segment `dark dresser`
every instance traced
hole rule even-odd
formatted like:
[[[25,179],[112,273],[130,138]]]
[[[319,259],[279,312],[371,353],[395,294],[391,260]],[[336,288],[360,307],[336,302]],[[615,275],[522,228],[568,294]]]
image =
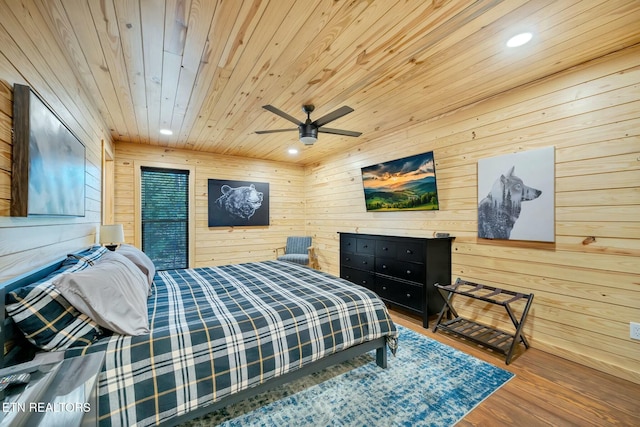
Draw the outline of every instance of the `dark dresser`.
[[[420,238],[352,233],[340,233],[340,277],[367,288],[375,292],[387,303],[398,306],[423,316],[423,327],[428,328],[428,317],[439,313],[444,303],[441,293],[434,287],[434,283],[451,284],[451,245],[453,238]]]

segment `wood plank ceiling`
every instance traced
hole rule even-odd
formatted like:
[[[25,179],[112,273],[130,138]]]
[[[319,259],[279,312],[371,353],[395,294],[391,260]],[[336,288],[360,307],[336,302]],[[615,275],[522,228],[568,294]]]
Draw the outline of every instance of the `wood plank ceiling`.
[[[379,137],[617,50],[640,42],[640,2],[636,0],[585,0],[581,1],[525,0],[432,1],[416,0],[115,0],[39,0],[29,13],[40,13],[76,70],[76,77],[94,100],[115,140],[307,164],[335,152]],[[268,103],[303,121],[302,104],[316,104],[313,120],[346,104],[356,110],[332,123],[329,127],[364,132],[359,138],[322,134],[312,147],[303,147],[296,132],[257,135],[253,131],[296,127],[291,123],[261,108]],[[507,38],[524,30],[534,34],[532,42],[516,50],[505,47]],[[301,150],[297,157],[286,153],[291,146]],[[174,131],[172,137],[159,134],[162,127]],[[7,1],[14,10],[21,2]]]

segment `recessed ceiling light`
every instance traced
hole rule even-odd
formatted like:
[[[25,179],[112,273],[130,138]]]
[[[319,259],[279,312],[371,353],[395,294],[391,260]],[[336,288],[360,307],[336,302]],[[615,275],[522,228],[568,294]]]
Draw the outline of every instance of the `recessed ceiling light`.
[[[169,129],[160,129],[160,131],[159,132],[164,135],[172,135],[173,133],[173,131]]]
[[[288,151],[289,154],[293,155],[298,154],[298,150],[295,148],[289,148]]]
[[[509,39],[506,44],[509,47],[516,47],[521,46],[527,43],[531,40],[533,35],[529,32],[524,32],[526,33],[521,33],[514,36]]]

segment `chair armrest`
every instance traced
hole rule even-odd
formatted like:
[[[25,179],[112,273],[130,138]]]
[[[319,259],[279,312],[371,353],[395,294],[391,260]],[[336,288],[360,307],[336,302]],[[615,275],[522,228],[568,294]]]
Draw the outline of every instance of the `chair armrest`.
[[[282,251],[282,255],[286,254],[286,248],[284,247],[279,247],[275,249],[276,253],[276,257],[280,256],[279,251]]]
[[[319,269],[318,257],[314,246],[307,247],[309,259],[309,265],[310,267],[315,269]]]

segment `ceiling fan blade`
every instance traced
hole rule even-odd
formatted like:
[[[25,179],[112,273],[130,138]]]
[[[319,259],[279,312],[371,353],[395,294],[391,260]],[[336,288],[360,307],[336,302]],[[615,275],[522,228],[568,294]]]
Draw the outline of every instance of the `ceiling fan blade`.
[[[358,137],[363,133],[361,132],[349,131],[345,130],[335,129],[322,127],[318,129],[318,132],[320,132],[339,135],[347,136]]]
[[[316,126],[320,127],[328,123],[341,117],[354,111],[351,107],[343,106],[324,116],[318,119],[313,122]]]
[[[269,130],[255,131],[256,134],[261,134],[276,133],[281,132],[298,131],[297,127],[296,129],[285,129]]]
[[[271,105],[264,105],[263,108],[287,120],[292,122],[297,125],[301,125],[302,123],[301,121],[297,119],[277,108]]]

